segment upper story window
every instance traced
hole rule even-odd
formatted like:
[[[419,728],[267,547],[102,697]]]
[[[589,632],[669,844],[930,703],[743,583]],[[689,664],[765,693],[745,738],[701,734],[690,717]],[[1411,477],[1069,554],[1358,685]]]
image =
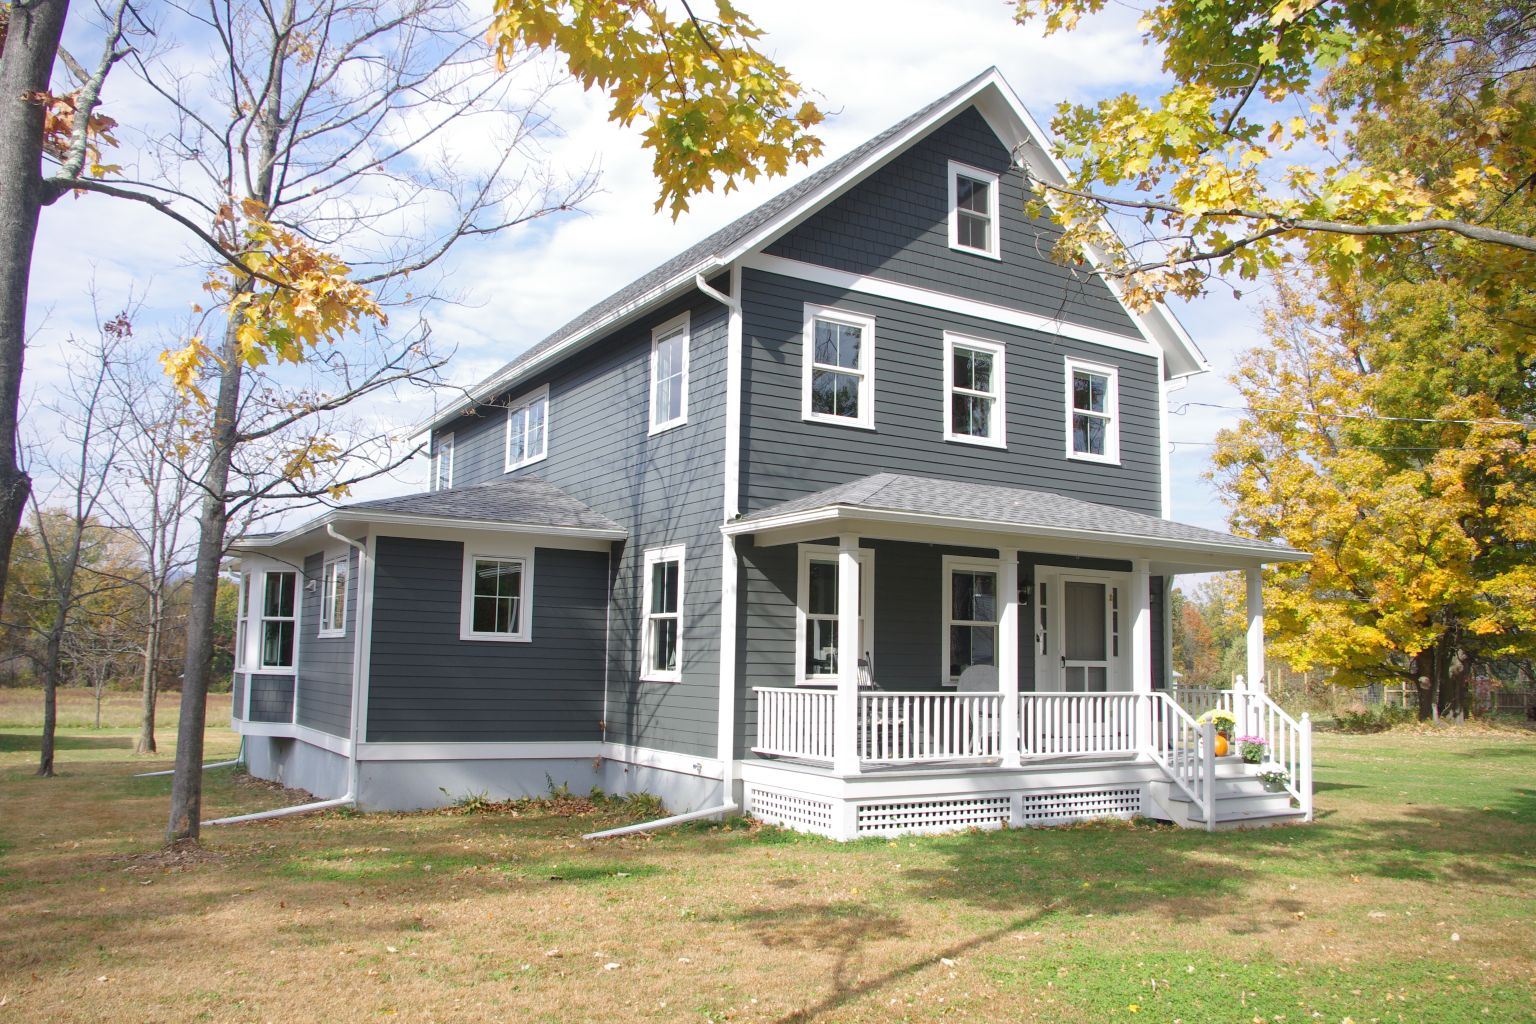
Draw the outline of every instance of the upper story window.
[[[547,452],[547,438],[549,427],[549,389],[547,385],[521,398],[508,409],[505,470],[509,471],[545,459]]]
[[[444,490],[452,488],[454,447],[454,433],[445,433],[437,438],[432,457],[430,490]]]
[[[1066,365],[1067,454],[1069,458],[1119,464],[1118,403],[1117,370],[1108,366],[1068,359]]]
[[[689,317],[686,313],[656,328],[652,335],[650,423],[650,433],[656,433],[686,423],[687,416],[690,328]]]
[[[345,554],[326,561],[323,566],[318,635],[322,637],[337,637],[345,635],[345,628],[348,596],[347,592],[350,569],[348,558]]]
[[[683,592],[685,548],[679,545],[647,550],[644,557],[642,659],[641,679],[648,681],[675,682],[681,681],[683,614]]]
[[[462,580],[460,639],[525,642],[531,639],[532,605],[532,556],[525,552],[475,551],[466,544]]]
[[[944,439],[1006,448],[1006,371],[1004,346],[997,343],[946,333],[944,337],[945,379],[945,418]]]
[[[872,317],[840,310],[807,305],[805,309],[802,412],[805,419],[873,429],[875,322]]]
[[[295,663],[297,573],[291,571],[264,572],[260,635],[259,670],[276,669],[291,670]]]
[[[949,243],[951,248],[1000,259],[999,226],[999,176],[993,173],[952,161],[948,164],[949,186]]]

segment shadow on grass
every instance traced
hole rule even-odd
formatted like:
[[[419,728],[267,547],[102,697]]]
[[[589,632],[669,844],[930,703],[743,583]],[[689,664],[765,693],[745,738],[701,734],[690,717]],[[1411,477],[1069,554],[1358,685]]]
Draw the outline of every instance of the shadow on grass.
[[[99,750],[116,749],[132,751],[136,737],[130,735],[108,736],[79,735],[76,731],[60,729],[56,734],[55,745],[57,750]],[[41,737],[35,733],[0,733],[0,753],[40,751]]]

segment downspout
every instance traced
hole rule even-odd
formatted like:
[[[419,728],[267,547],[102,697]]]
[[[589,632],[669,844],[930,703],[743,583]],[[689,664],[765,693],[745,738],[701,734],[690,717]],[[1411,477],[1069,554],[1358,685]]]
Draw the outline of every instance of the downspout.
[[[720,629],[718,650],[720,685],[717,736],[718,759],[721,766],[721,806],[711,809],[710,814],[734,812],[736,686],[739,561],[733,537],[721,536],[721,586]],[[742,277],[740,263],[733,263],[729,270],[731,295],[726,295],[708,284],[702,273],[695,276],[695,285],[701,293],[721,303],[728,310],[723,468],[723,523],[731,523],[740,512],[739,480],[740,462],[743,319],[741,300]],[[667,824],[675,823],[675,819],[662,819]]]

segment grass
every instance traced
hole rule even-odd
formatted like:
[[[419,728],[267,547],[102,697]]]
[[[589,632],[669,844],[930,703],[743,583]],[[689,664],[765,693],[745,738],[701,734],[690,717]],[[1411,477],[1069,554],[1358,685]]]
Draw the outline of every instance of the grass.
[[[610,802],[573,814],[580,801],[479,813],[329,814],[210,831],[208,860],[153,857],[170,782],[128,778],[149,763],[113,746],[61,750],[61,778],[33,780],[26,757],[0,752],[0,897],[10,912],[0,943],[0,1016],[51,1021],[597,1021],[983,1021],[1340,1024],[1536,1021],[1536,738],[1529,734],[1319,736],[1317,759],[1319,821],[1310,826],[1212,835],[1127,823],[840,844],[735,822],[589,844],[579,834],[630,820],[636,812]],[[286,796],[218,769],[208,773],[206,811],[223,815],[278,804]],[[235,748],[228,730],[212,729],[210,754]]]

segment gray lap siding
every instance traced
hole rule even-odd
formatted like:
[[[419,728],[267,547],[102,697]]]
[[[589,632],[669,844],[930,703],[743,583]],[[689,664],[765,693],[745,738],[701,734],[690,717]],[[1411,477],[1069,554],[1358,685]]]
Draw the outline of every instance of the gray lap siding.
[[[881,471],[1045,490],[1154,515],[1161,513],[1158,362],[1154,357],[749,270],[744,276],[745,311],[742,480],[743,512],[757,511],[775,503]],[[804,306],[807,302],[865,313],[875,318],[874,430],[803,421],[801,400]],[[1007,450],[943,440],[943,335],[946,330],[991,340],[1006,346]],[[1115,466],[1066,458],[1065,358],[1071,356],[1118,368],[1120,464]]]
[[[598,740],[603,712],[603,638],[609,557],[606,553],[539,548],[534,551],[532,640],[528,643],[460,640],[460,617],[463,545],[457,542],[386,537],[377,538],[366,736],[370,742],[493,742]]]
[[[310,554],[303,562],[303,581],[320,581],[312,593],[306,590],[301,606],[298,663],[297,723],[337,736],[349,736],[352,692],[352,665],[356,625],[358,562],[356,551],[348,547],[348,573],[345,632],[341,637],[319,637],[320,608],[323,597],[323,567],[327,556],[322,553]]]
[[[247,678],[250,689],[249,705],[250,709],[249,721],[268,723],[289,723],[293,720],[295,678],[291,675],[253,674]]]
[[[630,532],[627,542],[616,548],[610,624],[606,737],[609,741],[708,756],[717,752],[720,537],[723,503],[724,408],[726,311],[720,304],[694,295],[621,330],[512,393],[514,400],[546,382],[550,385],[550,424],[547,459],[513,472],[545,479],[621,524]],[[681,683],[640,682],[640,611],[644,550],[678,543],[685,546]],[[687,423],[654,435],[649,434],[651,329],[687,310],[690,316]],[[483,410],[442,428],[455,434],[455,485],[463,486],[504,478],[505,413],[498,407]]]

